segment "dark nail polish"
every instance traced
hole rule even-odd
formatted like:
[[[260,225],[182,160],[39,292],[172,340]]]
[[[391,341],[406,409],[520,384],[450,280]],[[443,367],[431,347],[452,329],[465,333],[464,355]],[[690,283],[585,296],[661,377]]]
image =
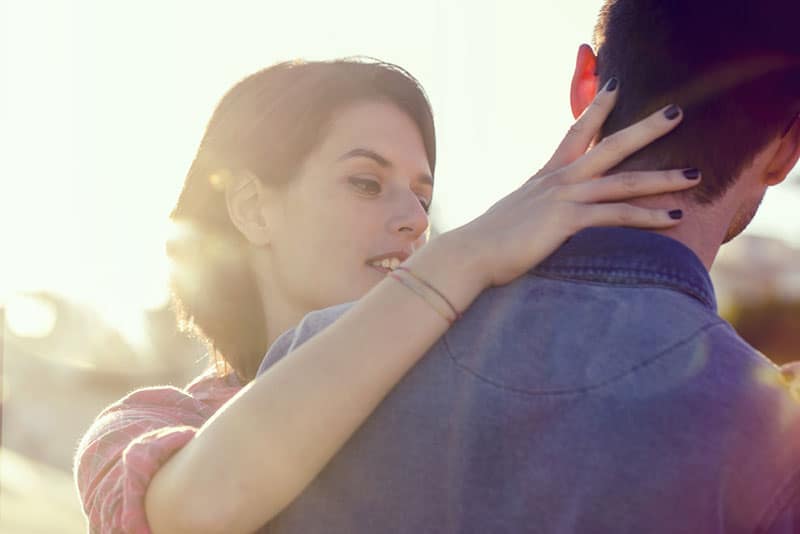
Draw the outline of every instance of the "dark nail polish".
[[[668,108],[664,112],[665,117],[670,120],[674,120],[680,115],[681,111],[679,106],[673,104]]]
[[[695,168],[691,168],[683,170],[683,174],[687,179],[691,180],[695,180],[699,178],[700,177],[700,173],[699,169]]]
[[[679,209],[677,209],[669,212],[669,216],[674,220],[678,220],[682,218],[683,216],[683,211]]]
[[[613,77],[607,82],[606,87],[606,91],[608,92],[612,92],[616,90],[618,86],[618,82],[617,78]]]

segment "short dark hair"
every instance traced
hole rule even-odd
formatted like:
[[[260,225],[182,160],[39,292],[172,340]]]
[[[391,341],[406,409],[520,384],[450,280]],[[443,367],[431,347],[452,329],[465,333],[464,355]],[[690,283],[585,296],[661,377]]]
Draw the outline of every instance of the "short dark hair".
[[[429,102],[418,80],[396,65],[367,58],[347,58],[333,61],[294,61],[277,64],[250,75],[232,87],[222,98],[211,117],[170,219],[187,230],[170,241],[167,248],[173,267],[170,279],[173,306],[182,330],[194,333],[206,343],[221,376],[233,370],[243,382],[251,380],[268,348],[264,312],[258,287],[247,259],[246,241],[230,220],[225,199],[225,177],[239,173],[250,173],[267,185],[279,186],[292,180],[307,157],[327,133],[327,127],[337,111],[354,102],[383,99],[397,106],[413,120],[421,135],[431,172],[435,169],[436,153],[434,125]]]
[[[631,124],[663,106],[673,103],[680,105],[685,112],[683,123],[673,132],[633,155],[615,169],[661,169],[699,167],[703,173],[703,183],[690,192],[700,204],[710,203],[720,197],[764,146],[787,129],[800,109],[800,0],[605,0],[595,29],[594,42],[598,60],[597,73],[601,84],[613,76],[620,80],[620,93],[617,105],[604,126],[601,136],[606,136]]]

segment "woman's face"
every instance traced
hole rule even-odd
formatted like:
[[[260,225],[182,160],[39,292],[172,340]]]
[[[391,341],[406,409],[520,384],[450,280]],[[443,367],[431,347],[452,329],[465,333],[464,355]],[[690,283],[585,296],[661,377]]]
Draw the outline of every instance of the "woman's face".
[[[271,293],[266,296],[271,300],[277,291],[286,302],[287,309],[303,314],[315,309],[358,299],[385,277],[389,269],[376,264],[384,260],[401,262],[426,242],[428,224],[427,206],[431,203],[433,180],[422,138],[413,120],[396,106],[385,100],[355,102],[336,113],[322,141],[309,155],[298,173],[280,193],[277,209],[272,208],[269,214],[271,239],[268,247]]]

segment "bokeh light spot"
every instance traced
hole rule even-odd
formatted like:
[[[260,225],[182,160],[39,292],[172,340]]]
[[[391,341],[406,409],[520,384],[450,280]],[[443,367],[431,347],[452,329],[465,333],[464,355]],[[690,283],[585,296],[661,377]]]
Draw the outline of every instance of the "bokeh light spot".
[[[55,326],[58,314],[55,306],[47,300],[31,295],[14,295],[7,304],[6,319],[9,331],[19,337],[32,338],[44,338],[51,334]]]

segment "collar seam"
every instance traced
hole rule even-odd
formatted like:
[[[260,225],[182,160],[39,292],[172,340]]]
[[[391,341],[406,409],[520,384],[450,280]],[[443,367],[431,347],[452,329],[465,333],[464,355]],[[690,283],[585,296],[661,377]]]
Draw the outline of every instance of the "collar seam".
[[[539,277],[564,281],[596,283],[600,285],[633,288],[645,286],[650,287],[661,288],[678,291],[694,298],[712,310],[716,309],[714,293],[707,287],[701,287],[691,282],[667,273],[626,268],[622,269],[613,269],[589,267],[572,267],[564,269],[534,269],[530,274]],[[613,274],[613,277],[631,275],[646,277],[650,276],[651,280],[641,280],[633,282],[626,282],[614,279],[608,276]],[[654,279],[654,275],[662,279]]]

